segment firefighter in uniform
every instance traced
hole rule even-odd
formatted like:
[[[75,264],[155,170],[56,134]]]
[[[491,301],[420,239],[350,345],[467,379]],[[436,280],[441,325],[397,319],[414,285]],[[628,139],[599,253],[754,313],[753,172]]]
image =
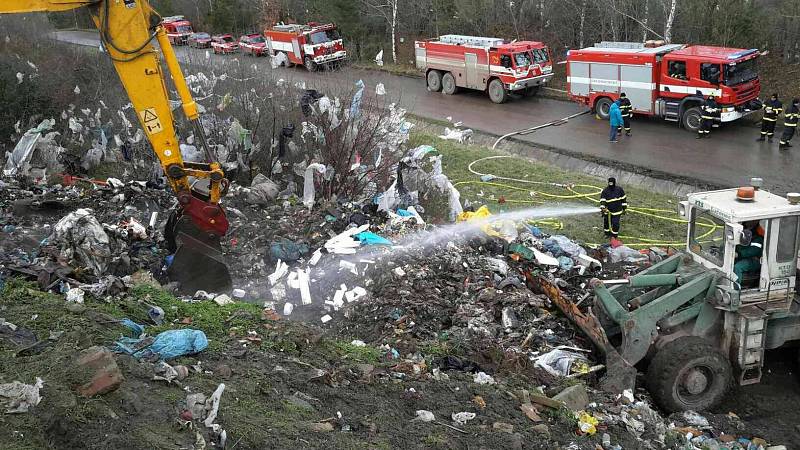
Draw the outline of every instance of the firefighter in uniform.
[[[783,111],[783,105],[778,99],[778,94],[773,94],[770,100],[766,102],[763,106],[764,111],[762,121],[762,125],[759,139],[756,141],[763,142],[766,138],[770,142],[772,142],[776,124],[778,117]]]
[[[791,105],[784,114],[784,126],[783,133],[780,139],[779,145],[779,149],[785,149],[793,146],[788,142],[792,139],[797,128],[798,122],[800,119],[800,99],[794,98]]]
[[[625,135],[627,136],[631,136],[631,129],[630,120],[632,117],[632,105],[629,99],[627,98],[624,92],[620,94],[619,101],[619,106],[623,120]],[[622,127],[618,127],[618,132],[621,136],[622,132]]]
[[[716,103],[714,94],[712,93],[705,99],[701,106],[701,125],[698,131],[697,139],[709,136],[714,122],[715,118],[719,117],[720,109],[717,103]]]
[[[603,226],[606,237],[618,238],[620,229],[620,218],[627,208],[627,201],[625,191],[619,186],[617,186],[615,177],[608,178],[608,186],[602,190],[600,200],[601,208],[601,212],[603,216]]]

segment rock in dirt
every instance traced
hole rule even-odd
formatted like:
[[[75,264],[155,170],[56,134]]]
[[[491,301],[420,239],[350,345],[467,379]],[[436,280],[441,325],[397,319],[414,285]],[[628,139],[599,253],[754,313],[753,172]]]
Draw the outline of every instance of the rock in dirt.
[[[562,392],[552,398],[555,400],[563,402],[567,407],[573,411],[577,411],[585,409],[589,402],[588,394],[584,385],[582,383],[565,388]]]
[[[232,375],[232,370],[229,365],[224,364],[220,364],[213,370],[214,374],[223,378],[226,379],[230,378]]]
[[[294,393],[294,394],[287,398],[287,402],[291,404],[300,408],[313,411],[315,408],[303,397],[308,397],[307,395],[299,392]]]
[[[504,432],[509,434],[513,433],[513,428],[514,428],[512,424],[510,424],[502,422],[494,422],[492,426],[492,428],[496,431]]]
[[[334,431],[334,425],[328,422],[319,422],[317,423],[311,423],[308,427],[309,431],[316,432],[330,432]]]
[[[532,427],[531,426],[531,430],[539,434],[550,436],[548,435],[550,434],[548,425],[544,424],[539,424]]]
[[[82,304],[78,303],[69,303],[66,305],[66,309],[70,312],[74,314],[81,314],[86,311],[86,306]]]
[[[113,355],[108,349],[99,346],[95,346],[81,352],[77,358],[73,372],[75,383],[77,386],[76,391],[81,395],[87,398],[108,393],[117,389],[124,380],[124,378],[116,362]]]

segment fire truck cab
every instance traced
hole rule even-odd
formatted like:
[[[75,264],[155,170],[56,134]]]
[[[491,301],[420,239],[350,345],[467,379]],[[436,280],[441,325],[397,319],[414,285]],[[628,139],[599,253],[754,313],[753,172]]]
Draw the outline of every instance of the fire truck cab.
[[[713,93],[722,110],[719,122],[731,122],[759,110],[761,106],[758,96],[760,92],[757,64],[758,49],[741,49],[707,46],[688,46],[683,44],[603,42],[592,47],[570,51],[567,60],[567,72],[568,94],[572,100],[589,106],[603,119],[607,118],[610,105],[624,92],[632,104],[634,114],[652,116],[679,123],[685,129],[696,132],[700,125],[700,106],[704,98]]]
[[[162,24],[167,34],[168,39],[172,45],[186,45],[188,39],[194,32],[191,23],[182,16],[171,16],[162,19]]]
[[[449,95],[455,94],[459,88],[472,89],[486,91],[493,103],[503,103],[507,101],[511,92],[521,92],[531,96],[553,76],[552,61],[548,47],[541,42],[527,41],[508,42],[498,38],[451,35],[443,35],[438,38],[415,42],[415,55],[417,67],[425,71],[428,90],[435,92],[442,92]]]
[[[347,53],[344,47],[342,39],[338,32],[336,25],[332,23],[322,25],[313,22],[306,25],[294,24],[282,24],[276,25],[264,32],[268,54],[274,57],[281,53],[285,55],[285,64],[289,66],[297,64],[302,65],[309,71],[315,71],[322,67],[340,63],[347,58]]]

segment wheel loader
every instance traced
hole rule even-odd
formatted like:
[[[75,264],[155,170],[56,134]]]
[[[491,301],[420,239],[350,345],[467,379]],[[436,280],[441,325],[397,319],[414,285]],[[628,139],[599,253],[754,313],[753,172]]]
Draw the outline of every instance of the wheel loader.
[[[637,367],[644,372],[647,388],[660,406],[669,411],[707,409],[722,399],[735,382],[740,385],[759,383],[766,351],[800,341],[800,262],[797,257],[800,246],[800,194],[792,193],[782,197],[758,188],[759,180],[753,179],[756,186],[694,193],[680,203],[679,212],[688,222],[686,247],[633,276],[619,280],[592,279],[594,302],[587,310],[580,309],[548,281],[529,277],[529,281],[545,292],[564,313],[605,353],[607,374],[601,381],[601,388],[617,392],[634,386]]]

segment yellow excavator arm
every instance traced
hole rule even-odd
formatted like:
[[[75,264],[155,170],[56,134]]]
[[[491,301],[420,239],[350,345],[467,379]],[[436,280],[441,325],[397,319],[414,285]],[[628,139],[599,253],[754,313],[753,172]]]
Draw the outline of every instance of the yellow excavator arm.
[[[193,100],[174,51],[160,22],[160,18],[146,0],[0,0],[0,14],[63,11],[87,6],[100,33],[101,41],[112,61],[148,138],[180,203],[176,216],[172,218],[165,233],[177,253],[171,267],[182,269],[183,253],[199,267],[186,277],[177,270],[172,271],[186,285],[206,285],[219,292],[206,273],[216,271],[223,283],[230,285],[230,276],[220,257],[219,240],[228,231],[228,222],[219,201],[227,183],[219,163],[215,161],[205,142],[205,136],[200,124],[197,104]],[[174,125],[162,59],[180,98],[184,112],[195,128],[195,134],[205,153],[206,163],[183,162]],[[197,179],[196,186],[207,186],[207,192],[190,186],[189,176]],[[158,41],[159,54],[152,41]],[[189,246],[189,250],[180,251],[182,246]],[[213,261],[208,261],[209,254]]]

